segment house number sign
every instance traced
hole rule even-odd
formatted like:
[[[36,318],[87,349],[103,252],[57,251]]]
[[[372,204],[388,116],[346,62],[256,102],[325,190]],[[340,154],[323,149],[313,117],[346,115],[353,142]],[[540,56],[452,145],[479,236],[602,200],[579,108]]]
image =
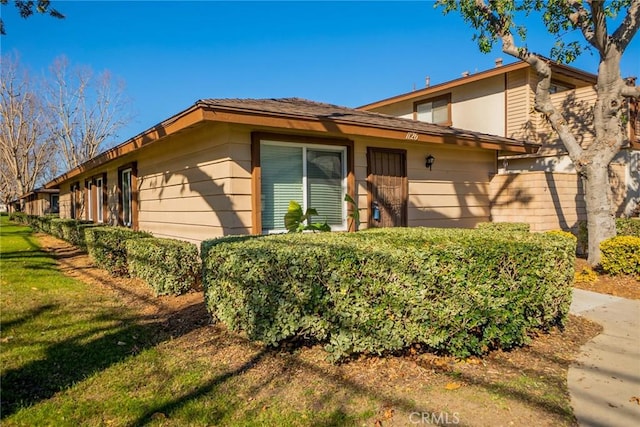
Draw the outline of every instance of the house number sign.
[[[418,140],[418,134],[414,132],[407,132],[405,139],[410,140]]]

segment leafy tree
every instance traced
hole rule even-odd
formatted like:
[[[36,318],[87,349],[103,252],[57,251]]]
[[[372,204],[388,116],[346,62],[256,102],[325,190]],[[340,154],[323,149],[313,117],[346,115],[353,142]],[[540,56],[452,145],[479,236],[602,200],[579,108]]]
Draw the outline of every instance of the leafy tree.
[[[482,52],[489,53],[495,43],[501,43],[502,52],[528,63],[536,71],[538,78],[535,101],[535,109],[546,117],[553,129],[557,133],[583,182],[588,222],[589,245],[589,264],[597,265],[601,260],[599,242],[616,235],[616,229],[609,178],[609,165],[625,144],[626,105],[629,98],[640,99],[640,86],[631,86],[621,77],[620,62],[625,50],[640,27],[640,0],[587,1],[577,0],[438,0],[436,5],[442,8],[445,14],[457,11],[476,32],[474,36]],[[549,90],[553,73],[546,58],[529,50],[525,43],[527,31],[522,20],[518,26],[517,20],[527,19],[526,25],[531,25],[531,15],[539,15],[548,32],[556,37],[556,43],[550,49],[550,58],[568,64],[586,49],[595,50],[599,56],[597,84],[597,99],[593,108],[595,138],[593,143],[587,147],[582,147],[568,125],[562,113],[552,104]],[[567,33],[575,30],[581,34],[580,41],[567,41]]]
[[[27,18],[34,14],[34,12],[42,14],[46,14],[59,19],[63,19],[65,16],[57,10],[52,8],[49,0],[37,0],[37,2],[32,0],[15,0],[14,2],[15,6],[18,10],[21,17],[26,19]],[[6,35],[4,24],[2,19],[0,17],[0,35]],[[9,0],[0,0],[0,5],[6,5]]]

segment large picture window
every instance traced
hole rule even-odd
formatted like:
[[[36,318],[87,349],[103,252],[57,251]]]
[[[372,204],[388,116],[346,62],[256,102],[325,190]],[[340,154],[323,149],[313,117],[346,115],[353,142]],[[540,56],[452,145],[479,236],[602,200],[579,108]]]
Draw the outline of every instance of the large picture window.
[[[333,230],[346,230],[346,206],[344,200],[346,189],[346,147],[288,143],[275,141],[262,141],[260,148],[261,182],[261,205],[262,233],[285,232],[284,218],[291,200],[298,201],[305,211],[309,208],[317,209],[319,215],[313,221],[327,222]]]
[[[450,106],[451,99],[450,94],[439,97],[417,102],[414,105],[414,115],[416,120],[436,124],[451,125]]]

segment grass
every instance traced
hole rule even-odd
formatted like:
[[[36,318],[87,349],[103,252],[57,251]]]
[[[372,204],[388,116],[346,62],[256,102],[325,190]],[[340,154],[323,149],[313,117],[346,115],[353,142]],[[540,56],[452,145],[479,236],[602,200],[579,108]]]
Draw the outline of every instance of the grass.
[[[115,295],[94,288],[59,272],[54,258],[40,248],[29,228],[10,224],[4,215],[1,219],[0,239],[2,292],[0,298],[2,313],[0,362],[1,366],[2,425],[54,425],[58,426],[95,425],[123,426],[146,425],[350,425],[361,419],[361,414],[347,414],[340,410],[298,411],[288,409],[285,402],[258,407],[236,396],[251,392],[238,377],[249,365],[238,368],[223,364],[212,365],[206,357],[197,357],[171,345],[172,336],[163,332],[165,326],[123,305]],[[264,353],[257,347],[254,358],[263,357]],[[362,416],[371,416],[367,411]]]
[[[201,293],[155,299],[149,286],[126,279],[115,279],[88,264],[87,258],[53,238],[33,236],[30,229],[7,222],[7,217],[0,217],[1,292],[0,301],[1,425],[6,426],[192,426],[213,425],[236,426],[288,426],[415,425],[411,420],[456,417],[460,426],[493,425],[575,425],[566,387],[566,370],[577,348],[600,330],[582,318],[570,318],[566,330],[538,336],[529,347],[508,352],[495,352],[484,358],[462,361],[421,352],[382,357],[362,357],[337,366],[327,362],[321,346],[274,350],[229,332],[222,326],[209,324]],[[56,257],[39,247],[40,242],[56,248]]]

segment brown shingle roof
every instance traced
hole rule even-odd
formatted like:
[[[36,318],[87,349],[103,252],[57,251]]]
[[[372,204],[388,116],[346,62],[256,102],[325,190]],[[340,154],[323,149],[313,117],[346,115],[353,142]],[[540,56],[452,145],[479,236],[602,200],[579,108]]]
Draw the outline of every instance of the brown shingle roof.
[[[350,128],[348,132],[360,133],[366,135],[392,133],[389,137],[395,139],[403,139],[405,134],[413,133],[427,136],[440,142],[474,146],[486,144],[493,149],[520,152],[529,152],[540,146],[503,137],[411,120],[378,113],[311,101],[299,98],[283,98],[279,99],[211,99],[199,100],[192,106],[134,137],[106,151],[47,183],[45,188],[52,188],[81,173],[113,160],[173,133],[200,122],[221,120],[233,123],[254,123],[245,118],[267,118],[269,123],[256,125],[256,129],[267,127],[285,128],[295,130],[294,122],[313,122],[322,124],[316,131],[325,131],[333,128],[340,132],[340,127]],[[226,117],[216,116],[217,113],[227,113]],[[283,124],[281,119],[286,119],[287,123]],[[211,113],[207,117],[204,112]],[[310,130],[305,125],[304,130]]]
[[[298,98],[280,98],[278,99],[205,99],[197,101],[195,105],[216,110],[221,110],[238,112],[253,113],[264,115],[266,113],[274,115],[325,121],[330,121],[375,127],[379,128],[421,133],[439,136],[449,136],[510,145],[526,145],[537,146],[537,144],[532,144],[508,138],[434,124],[372,112]]]

